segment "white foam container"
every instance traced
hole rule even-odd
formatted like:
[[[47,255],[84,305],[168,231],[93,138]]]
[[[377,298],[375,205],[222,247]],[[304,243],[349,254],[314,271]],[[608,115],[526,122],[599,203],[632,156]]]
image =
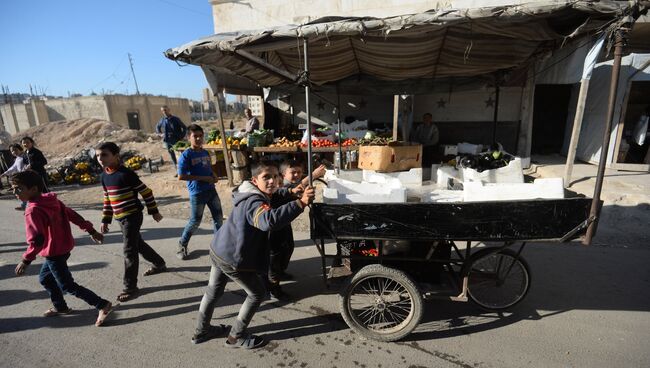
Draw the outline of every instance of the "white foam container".
[[[495,169],[479,172],[471,168],[462,168],[462,172],[461,177],[464,182],[504,183],[524,183],[521,158],[516,157],[509,162],[507,166]]]
[[[380,184],[376,183],[356,182],[339,179],[337,180],[329,180],[328,187],[323,189],[323,199],[324,203],[405,203],[407,199],[406,189],[396,180]]]
[[[539,199],[560,199],[564,198],[563,178],[546,178],[544,179],[537,179],[532,183],[492,183],[472,182],[464,182],[463,199],[464,202],[501,201]]]
[[[362,178],[364,182],[375,183],[379,184],[386,183],[393,180],[398,180],[404,186],[422,185],[423,177],[423,168],[413,168],[407,171],[403,171],[386,173],[380,173],[373,170],[363,170]]]

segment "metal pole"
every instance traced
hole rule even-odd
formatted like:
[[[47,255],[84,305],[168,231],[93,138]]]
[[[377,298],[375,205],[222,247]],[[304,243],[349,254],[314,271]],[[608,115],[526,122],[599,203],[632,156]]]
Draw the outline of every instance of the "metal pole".
[[[595,235],[600,213],[600,197],[602,189],[610,140],[611,130],[614,114],[615,106],[620,70],[624,42],[623,37],[624,30],[620,29],[616,31],[614,59],[611,75],[611,80],[608,104],[608,111],[603,136],[603,140],[596,181],[592,203],[590,211],[589,218],[594,220],[589,225],[584,239],[583,244],[587,245],[591,244],[592,239]]]
[[[308,38],[303,39],[304,61],[305,85],[305,99],[306,107],[307,131],[308,142],[307,147],[308,161],[307,159],[308,167],[307,166],[308,173],[309,185],[312,186],[313,184],[313,178],[312,171],[313,173],[312,156],[312,150],[311,131],[312,125],[310,113],[310,102],[309,98],[310,94],[309,77],[308,54]]]
[[[581,84],[573,127],[570,143],[567,155],[567,160],[565,165],[564,182],[564,187],[569,188],[571,185],[571,177],[579,140],[581,128],[585,107],[590,79],[582,79]]]
[[[496,81],[496,92],[494,112],[493,119],[493,144],[496,143],[497,123],[498,116],[499,100],[500,93],[499,80],[497,76]]]
[[[339,152],[338,169],[337,174],[339,174],[342,169],[343,163],[342,140],[341,135],[342,129],[341,129],[340,106],[340,98],[339,87],[338,83],[336,84],[337,102],[336,110],[337,112],[338,137],[338,154]]]
[[[217,97],[215,105],[217,113],[218,113],[222,139],[222,150],[224,157],[224,161],[228,182],[229,186],[232,187],[234,186],[233,177],[229,152],[227,145],[227,138],[224,121],[222,116],[220,102],[217,93]]]

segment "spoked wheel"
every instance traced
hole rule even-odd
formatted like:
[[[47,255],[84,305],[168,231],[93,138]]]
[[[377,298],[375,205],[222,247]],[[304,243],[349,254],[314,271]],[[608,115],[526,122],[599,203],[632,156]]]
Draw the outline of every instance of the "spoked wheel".
[[[423,313],[423,302],[422,295],[413,281],[404,272],[376,264],[364,267],[353,276],[348,286],[343,289],[339,299],[341,314],[350,328],[367,338],[382,341],[393,341],[398,340],[406,336],[416,328],[420,321]]]
[[[506,249],[496,252],[489,249],[482,249],[469,260],[462,276],[468,275],[468,290],[469,298],[479,306],[488,310],[497,311],[504,310],[515,305],[525,297],[529,289],[531,280],[529,266],[522,257],[510,249]]]

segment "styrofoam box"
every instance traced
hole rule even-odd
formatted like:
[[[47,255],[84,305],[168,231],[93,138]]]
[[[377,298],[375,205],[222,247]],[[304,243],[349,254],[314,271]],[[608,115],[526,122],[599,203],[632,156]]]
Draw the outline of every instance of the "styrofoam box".
[[[326,170],[324,177],[325,181],[337,180],[341,179],[356,182],[361,182],[363,179],[363,174],[361,170],[341,170],[337,175],[336,170]]]
[[[484,147],[480,144],[473,144],[465,142],[462,142],[457,144],[457,153],[460,154],[471,154],[476,155],[480,153]]]
[[[432,174],[435,169],[436,183],[440,186],[446,187],[449,179],[452,178],[462,182],[463,178],[462,175],[463,175],[462,171],[456,169],[455,167],[451,166],[432,165]],[[433,179],[433,173],[432,175],[432,181]]]
[[[328,187],[323,190],[323,201],[326,203],[405,203],[407,199],[406,189],[400,185],[399,181],[395,180],[380,184],[376,183],[361,183],[344,180],[329,180]]]
[[[421,201],[428,203],[435,202],[442,203],[459,202],[463,202],[463,191],[457,190],[436,189],[430,192],[423,194]]]
[[[446,145],[441,145],[440,148],[441,151],[444,156],[451,155],[457,155],[458,153],[458,149],[457,145],[453,145],[445,144]]]
[[[364,182],[375,183],[381,184],[396,179],[403,185],[421,185],[423,180],[423,168],[413,168],[407,171],[392,172],[388,173],[383,173],[377,172],[373,170],[363,170],[363,175],[362,177]]]
[[[499,201],[517,200],[538,199],[560,199],[564,198],[563,178],[546,178],[544,179],[537,179],[532,183],[493,183],[471,182],[464,182],[463,198],[463,202]]]
[[[524,179],[520,157],[516,157],[509,162],[507,166],[497,169],[487,170],[480,172],[470,168],[463,168],[461,177],[464,182],[473,182],[496,183],[523,183]]]

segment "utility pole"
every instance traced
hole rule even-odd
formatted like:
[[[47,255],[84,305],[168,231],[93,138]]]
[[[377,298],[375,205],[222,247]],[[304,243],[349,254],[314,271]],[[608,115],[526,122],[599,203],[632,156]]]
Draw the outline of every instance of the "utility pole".
[[[130,66],[134,80],[136,89],[136,94],[139,95],[139,90],[136,78],[134,71],[133,64],[132,60],[131,55],[132,54],[128,53],[129,63],[130,61]]]

